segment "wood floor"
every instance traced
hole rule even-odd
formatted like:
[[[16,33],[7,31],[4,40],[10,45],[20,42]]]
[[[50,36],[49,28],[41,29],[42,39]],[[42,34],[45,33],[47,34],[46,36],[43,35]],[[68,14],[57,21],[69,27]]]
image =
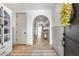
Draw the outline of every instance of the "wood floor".
[[[34,39],[34,44],[32,45],[14,45],[13,47],[13,51],[8,55],[11,56],[56,56],[56,52],[55,51],[49,44],[48,40],[42,39]]]

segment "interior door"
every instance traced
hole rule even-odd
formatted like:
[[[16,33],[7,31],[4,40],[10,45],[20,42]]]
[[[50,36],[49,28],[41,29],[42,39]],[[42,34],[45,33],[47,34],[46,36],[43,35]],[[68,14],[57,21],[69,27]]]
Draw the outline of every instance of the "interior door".
[[[26,14],[24,13],[17,13],[16,16],[16,43],[19,44],[26,44]]]
[[[65,40],[65,47],[64,48],[65,56],[79,56],[79,24],[75,24],[77,25],[72,25],[70,30],[69,31],[66,27],[65,30],[65,36],[64,34]]]

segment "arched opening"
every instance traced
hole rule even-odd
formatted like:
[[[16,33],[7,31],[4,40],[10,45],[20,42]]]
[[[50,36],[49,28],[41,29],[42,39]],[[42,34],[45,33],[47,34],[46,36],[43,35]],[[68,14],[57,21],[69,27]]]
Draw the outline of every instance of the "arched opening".
[[[35,17],[33,23],[33,44],[35,44],[39,47],[43,45],[43,43],[48,43],[46,44],[50,45],[50,23],[48,17],[43,15],[39,15]]]

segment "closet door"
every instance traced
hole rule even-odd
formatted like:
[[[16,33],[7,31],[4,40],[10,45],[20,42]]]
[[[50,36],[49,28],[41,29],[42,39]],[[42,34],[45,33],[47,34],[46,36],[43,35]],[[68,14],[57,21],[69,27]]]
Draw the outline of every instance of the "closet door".
[[[17,13],[16,16],[17,14],[16,21],[16,43],[19,44],[26,44],[26,14],[24,13]]]

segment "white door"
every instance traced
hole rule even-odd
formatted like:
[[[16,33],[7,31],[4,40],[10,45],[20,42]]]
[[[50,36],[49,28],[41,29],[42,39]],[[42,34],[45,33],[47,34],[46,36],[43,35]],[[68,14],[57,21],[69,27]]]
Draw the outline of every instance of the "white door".
[[[16,16],[16,44],[26,44],[26,14],[24,13],[17,13]]]

